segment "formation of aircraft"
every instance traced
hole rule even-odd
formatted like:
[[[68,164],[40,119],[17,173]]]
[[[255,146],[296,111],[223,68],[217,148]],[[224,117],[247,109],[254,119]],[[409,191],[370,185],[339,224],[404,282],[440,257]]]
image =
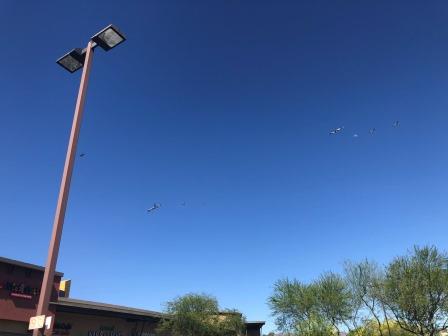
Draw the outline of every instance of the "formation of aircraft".
[[[344,127],[342,126],[343,127],[338,127],[330,130],[329,134],[331,135],[335,135],[343,131]],[[397,128],[400,126],[400,122],[401,121],[397,120],[393,122],[392,127]],[[372,128],[368,130],[370,135],[374,135],[376,132],[376,128]],[[358,133],[354,133],[353,136],[355,138],[359,137],[359,135]]]
[[[340,126],[330,130],[329,134],[332,135],[336,135],[344,130],[344,126]],[[161,205],[160,203],[154,203],[151,207],[147,209],[147,212],[150,213],[160,209]],[[392,127],[397,128],[400,126],[400,122],[401,121],[397,120],[393,122]],[[372,128],[368,130],[370,135],[374,135],[376,132],[376,128]],[[353,137],[358,139],[359,135],[359,134],[354,132]],[[179,204],[183,207],[187,206],[185,201],[184,201]],[[79,157],[83,157],[87,154],[83,153],[79,153]]]

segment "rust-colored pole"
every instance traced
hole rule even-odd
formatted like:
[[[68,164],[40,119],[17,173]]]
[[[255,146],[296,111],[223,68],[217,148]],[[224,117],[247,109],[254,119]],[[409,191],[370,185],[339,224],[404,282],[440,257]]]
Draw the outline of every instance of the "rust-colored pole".
[[[50,299],[54,283],[54,278],[63,226],[67,204],[76,152],[84,106],[90,71],[92,62],[94,42],[90,41],[87,46],[85,60],[75,110],[69,142],[66,157],[58,200],[53,227],[51,239],[49,247],[48,256],[38,303],[36,315],[44,315],[48,316]],[[33,336],[40,336],[40,330],[36,328],[33,332]],[[51,329],[46,332],[47,335],[51,335]]]

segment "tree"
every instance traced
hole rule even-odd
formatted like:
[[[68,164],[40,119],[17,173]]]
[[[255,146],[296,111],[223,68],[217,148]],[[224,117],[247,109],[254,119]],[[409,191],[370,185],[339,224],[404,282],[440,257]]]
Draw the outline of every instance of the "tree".
[[[377,332],[378,332],[379,336],[392,335],[388,315],[381,296],[384,274],[376,263],[366,260],[358,263],[346,262],[345,267],[345,278],[347,283],[356,303],[364,307],[366,312],[362,318],[369,322],[370,329],[373,328],[371,319],[375,320]],[[385,321],[385,330],[384,328],[383,321]]]
[[[379,329],[376,320],[365,320],[363,325],[352,331],[347,336],[378,336],[388,334],[392,336],[412,336],[412,334],[404,330],[394,321],[390,321],[389,324],[382,323]]]
[[[276,282],[274,286],[274,293],[268,300],[269,305],[276,319],[276,324],[281,331],[286,332],[295,332],[301,335],[319,336],[321,335],[325,336],[339,334],[342,326],[348,329],[353,328],[353,320],[356,314],[357,307],[354,303],[353,297],[346,283],[342,277],[334,273],[329,272],[321,276],[319,280],[309,284],[304,284],[296,280],[283,279]]]
[[[274,285],[274,293],[268,298],[268,303],[276,320],[276,324],[281,331],[287,333],[296,333],[306,336],[310,335],[317,336],[327,336],[332,334],[332,326],[324,319],[320,313],[318,305],[318,289],[316,284],[304,284],[296,280],[283,279],[278,281]]]
[[[219,315],[219,320],[216,325],[217,331],[217,336],[234,336],[243,335],[245,330],[245,320],[242,314],[236,310],[224,309],[226,310],[221,311]]]
[[[161,321],[158,330],[159,334],[169,333],[176,336],[237,336],[243,333],[245,323],[243,315],[235,310],[227,310],[221,311],[216,298],[203,294],[188,294],[167,303],[165,312],[168,317]]]
[[[340,333],[340,326],[343,325],[350,330],[358,308],[345,281],[341,276],[331,272],[328,272],[320,277],[319,281],[317,283],[317,305],[320,312],[324,319],[327,321],[337,330],[338,334]]]
[[[310,284],[304,284],[296,280],[280,280],[275,283],[274,292],[268,301],[279,329],[286,332],[293,332],[303,335],[333,335],[348,330],[351,336],[408,336],[412,334],[422,336],[435,336],[448,329],[448,254],[439,252],[435,247],[416,248],[409,255],[395,258],[384,270],[372,262],[346,263],[344,277],[334,273],[326,273]]]
[[[427,247],[421,248],[415,247],[413,253],[409,255],[397,258],[391,262],[386,271],[386,277],[384,283],[384,301],[390,311],[401,328],[416,335],[427,336],[434,336],[447,327],[448,287],[448,261],[446,253],[441,253],[434,247]]]

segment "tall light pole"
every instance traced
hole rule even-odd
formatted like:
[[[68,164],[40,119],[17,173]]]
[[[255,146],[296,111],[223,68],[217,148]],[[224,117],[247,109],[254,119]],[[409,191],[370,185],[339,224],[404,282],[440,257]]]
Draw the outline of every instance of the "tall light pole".
[[[98,45],[107,51],[113,48],[125,40],[125,36],[113,25],[109,25],[91,38],[85,49],[74,49],[59,59],[57,63],[72,73],[83,67],[81,79],[69,141],[63,173],[56,210],[45,270],[41,289],[37,309],[36,316],[43,315],[48,315],[49,309],[49,304],[54,283],[54,277],[65,215],[76,152],[88,83],[89,76],[93,58],[94,49]],[[33,336],[38,336],[40,333],[40,329],[33,329]],[[47,333],[51,335],[51,327]]]

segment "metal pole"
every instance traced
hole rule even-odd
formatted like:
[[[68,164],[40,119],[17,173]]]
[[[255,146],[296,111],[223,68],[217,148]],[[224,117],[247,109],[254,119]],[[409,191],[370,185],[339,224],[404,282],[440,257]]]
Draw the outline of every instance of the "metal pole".
[[[54,284],[54,278],[63,226],[70,186],[77,146],[83,112],[90,71],[92,62],[94,42],[90,41],[87,46],[86,50],[86,54],[75,110],[63,173],[54,221],[51,239],[49,247],[47,263],[45,269],[43,280],[38,303],[36,315],[49,315],[49,304]],[[33,336],[40,336],[40,330],[36,328],[33,332]],[[46,334],[51,334],[51,328]]]

